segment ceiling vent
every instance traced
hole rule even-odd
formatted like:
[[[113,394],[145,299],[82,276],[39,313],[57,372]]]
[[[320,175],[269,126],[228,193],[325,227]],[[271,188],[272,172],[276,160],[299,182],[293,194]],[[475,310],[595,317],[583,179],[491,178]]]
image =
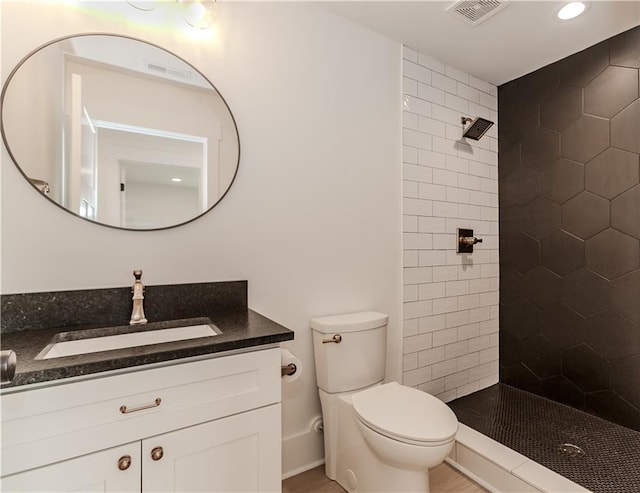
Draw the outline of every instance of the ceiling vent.
[[[470,25],[475,26],[479,24],[508,6],[510,2],[503,0],[462,0],[445,9],[456,18]]]

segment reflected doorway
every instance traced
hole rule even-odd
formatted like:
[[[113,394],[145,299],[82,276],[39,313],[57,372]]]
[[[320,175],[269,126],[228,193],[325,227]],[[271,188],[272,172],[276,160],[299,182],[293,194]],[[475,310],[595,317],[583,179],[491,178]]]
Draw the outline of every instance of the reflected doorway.
[[[99,162],[97,219],[101,222],[114,223],[126,228],[137,229],[152,229],[160,226],[169,220],[175,224],[185,222],[207,211],[209,200],[216,200],[218,193],[218,141],[210,146],[210,140],[202,136],[187,135],[109,122],[94,122],[98,134],[97,145]]]

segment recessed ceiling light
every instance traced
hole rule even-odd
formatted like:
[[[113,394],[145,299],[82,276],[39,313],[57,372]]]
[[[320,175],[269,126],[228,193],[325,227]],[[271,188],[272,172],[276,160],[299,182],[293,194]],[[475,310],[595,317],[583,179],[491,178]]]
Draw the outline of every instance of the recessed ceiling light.
[[[576,1],[565,4],[557,13],[557,17],[561,20],[569,20],[574,18],[584,13],[587,7],[585,3],[580,1]]]
[[[176,182],[180,182],[183,180],[180,178],[175,177],[170,179],[172,180],[170,181]]]

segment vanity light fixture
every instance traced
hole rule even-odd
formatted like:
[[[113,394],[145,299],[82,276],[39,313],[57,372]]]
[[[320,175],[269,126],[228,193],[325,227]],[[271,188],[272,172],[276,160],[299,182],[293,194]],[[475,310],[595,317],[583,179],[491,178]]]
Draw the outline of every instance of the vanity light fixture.
[[[172,183],[173,182],[176,182],[177,183],[182,181],[182,179],[177,177],[175,177],[171,178]]]
[[[216,9],[215,0],[177,0],[177,2],[183,4],[185,8],[184,18],[187,24],[195,28],[205,30],[211,28],[216,16]]]
[[[153,10],[156,6],[155,1],[145,0],[126,0],[129,5],[139,10],[144,11],[149,11]]]
[[[171,0],[132,0],[126,0],[126,3],[137,10],[145,12],[149,12],[155,9],[161,3],[167,2],[167,6],[176,6],[177,15],[183,18],[188,25],[196,29],[206,31],[212,27],[216,17],[216,0],[174,0],[172,3]],[[163,7],[157,10],[168,10]]]
[[[566,4],[559,9],[556,14],[558,19],[563,20],[569,20],[577,17],[585,12],[587,8],[587,4],[583,2],[579,1],[573,1]]]

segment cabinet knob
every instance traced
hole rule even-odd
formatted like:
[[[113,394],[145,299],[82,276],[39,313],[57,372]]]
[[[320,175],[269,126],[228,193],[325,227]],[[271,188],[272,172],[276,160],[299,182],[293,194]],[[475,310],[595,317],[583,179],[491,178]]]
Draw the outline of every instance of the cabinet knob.
[[[118,469],[122,471],[127,470],[130,466],[132,461],[131,456],[127,455],[121,457],[118,461]]]
[[[153,449],[152,448],[151,455],[152,460],[157,461],[163,458],[163,448],[161,447],[157,447]]]

